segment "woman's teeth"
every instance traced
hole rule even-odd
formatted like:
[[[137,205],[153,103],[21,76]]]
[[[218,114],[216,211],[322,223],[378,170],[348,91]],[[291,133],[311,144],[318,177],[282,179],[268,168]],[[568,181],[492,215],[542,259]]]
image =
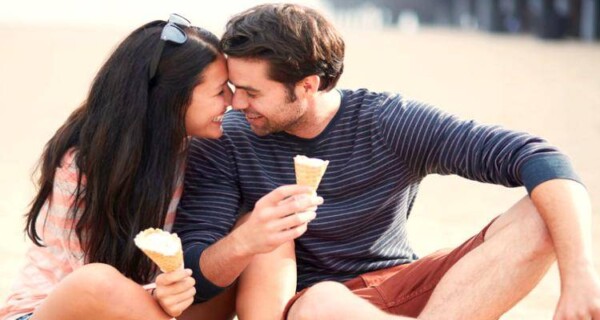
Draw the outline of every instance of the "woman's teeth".
[[[223,118],[224,115],[220,115],[218,116],[213,118],[212,121],[215,122],[222,122]]]

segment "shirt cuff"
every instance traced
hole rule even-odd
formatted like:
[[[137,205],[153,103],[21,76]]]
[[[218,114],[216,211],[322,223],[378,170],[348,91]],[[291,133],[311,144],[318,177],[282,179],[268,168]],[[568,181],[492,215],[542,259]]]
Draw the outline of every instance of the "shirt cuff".
[[[228,287],[221,287],[214,284],[204,276],[200,268],[200,256],[206,248],[201,246],[195,246],[187,249],[184,254],[184,261],[186,268],[190,268],[196,283],[195,284],[196,294],[194,298],[194,303],[199,303],[207,301],[224,291]]]
[[[575,181],[582,184],[581,180],[575,172],[568,157],[562,154],[557,153],[553,154],[547,154],[534,157],[526,161],[521,167],[520,172],[523,183],[530,195],[535,187],[544,182],[555,179],[566,179]]]

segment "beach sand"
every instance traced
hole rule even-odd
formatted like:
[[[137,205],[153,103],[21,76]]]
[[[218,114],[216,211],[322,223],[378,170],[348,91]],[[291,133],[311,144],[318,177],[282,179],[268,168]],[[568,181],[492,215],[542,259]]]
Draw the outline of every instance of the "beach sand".
[[[529,36],[505,36],[445,29],[425,29],[415,34],[407,34],[394,30],[366,31],[343,29],[347,43],[345,72],[338,88],[366,87],[373,90],[394,91],[435,105],[459,116],[541,135],[570,155],[577,170],[590,191],[594,209],[593,237],[596,269],[600,271],[600,229],[598,208],[600,204],[600,174],[597,168],[600,158],[600,45],[572,41],[544,42]],[[0,25],[0,129],[0,257],[0,301],[6,300],[12,281],[22,264],[26,244],[23,232],[23,215],[34,191],[31,173],[45,143],[73,109],[83,101],[96,70],[128,30],[14,25]],[[420,255],[457,245],[478,231],[493,218],[527,193],[523,188],[510,189],[473,182],[457,177],[430,176],[424,181],[409,221],[410,240]],[[557,268],[553,267],[537,288],[502,319],[551,319],[559,294],[560,287]]]

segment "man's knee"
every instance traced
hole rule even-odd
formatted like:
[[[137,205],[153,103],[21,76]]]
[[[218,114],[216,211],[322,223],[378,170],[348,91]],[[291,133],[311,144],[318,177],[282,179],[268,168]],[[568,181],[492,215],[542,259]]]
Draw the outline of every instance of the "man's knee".
[[[316,284],[308,289],[292,306],[289,313],[288,319],[300,320],[309,319],[327,319],[331,318],[328,313],[330,312],[332,306],[337,304],[336,300],[342,299],[346,296],[352,294],[348,288],[337,282],[327,281]]]
[[[554,257],[554,249],[552,240],[547,227],[543,219],[535,206],[529,197],[526,197],[518,203],[519,209],[515,226],[518,230],[519,238],[519,242],[526,249],[525,253],[528,258],[532,259]]]

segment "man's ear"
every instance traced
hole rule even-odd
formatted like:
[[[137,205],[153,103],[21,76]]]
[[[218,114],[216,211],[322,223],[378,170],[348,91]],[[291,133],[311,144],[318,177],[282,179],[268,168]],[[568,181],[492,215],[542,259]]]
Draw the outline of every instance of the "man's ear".
[[[300,80],[296,86],[296,88],[302,96],[307,96],[305,95],[313,96],[317,93],[320,85],[320,77],[316,75],[310,75]]]

